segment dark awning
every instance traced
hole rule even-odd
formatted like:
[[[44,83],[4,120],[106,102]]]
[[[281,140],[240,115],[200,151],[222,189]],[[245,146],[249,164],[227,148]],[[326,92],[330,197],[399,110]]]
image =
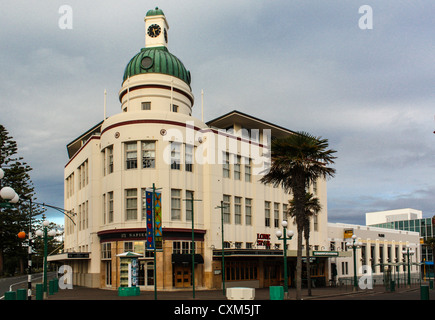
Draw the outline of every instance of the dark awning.
[[[191,254],[172,254],[172,263],[192,263],[192,258]],[[201,254],[194,254],[194,262],[197,264],[203,264],[204,262],[204,260]]]

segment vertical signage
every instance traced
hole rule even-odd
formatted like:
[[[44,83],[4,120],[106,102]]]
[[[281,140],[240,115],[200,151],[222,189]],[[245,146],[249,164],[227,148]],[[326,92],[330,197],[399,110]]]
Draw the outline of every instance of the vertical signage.
[[[146,211],[147,231],[147,240],[146,249],[149,250],[153,250],[154,248],[154,237],[153,208],[153,203],[152,199],[153,197],[153,193],[149,191],[146,191]]]
[[[161,193],[159,192],[155,192],[155,198],[154,207],[155,213],[154,211],[155,233],[155,238],[154,238],[156,249],[161,250],[162,250],[163,246],[162,245],[162,221],[161,200]]]

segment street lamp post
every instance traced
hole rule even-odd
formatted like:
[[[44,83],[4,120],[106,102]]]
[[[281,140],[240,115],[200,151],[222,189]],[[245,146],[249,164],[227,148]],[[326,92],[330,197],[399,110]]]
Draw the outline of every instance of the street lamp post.
[[[195,298],[195,250],[194,231],[194,201],[203,201],[199,199],[194,199],[194,196],[192,192],[192,198],[188,199],[184,199],[184,201],[187,201],[191,203],[192,221],[192,229],[191,233],[192,233],[191,248],[191,252],[192,270],[192,295],[194,300]]]
[[[285,219],[283,222],[282,220],[283,233],[280,229],[276,231],[276,237],[277,235],[278,239],[283,240],[283,245],[284,245],[283,249],[284,265],[284,290],[285,298],[289,297],[288,296],[288,284],[287,263],[287,240],[291,240],[294,234],[293,230],[288,232],[288,238],[287,235],[287,231],[286,231],[288,223]]]
[[[43,282],[43,291],[47,293],[47,259],[48,251],[47,253],[48,247],[48,240],[53,238],[56,234],[56,230],[52,230],[48,231],[47,228],[49,225],[49,221],[45,220],[43,222],[43,231],[41,230],[37,230],[35,234],[39,237],[43,237],[44,243],[44,261]]]
[[[407,269],[408,277],[407,284],[408,282],[408,287],[410,287],[411,281],[410,264],[410,255],[413,255],[414,253],[414,251],[410,249],[409,245],[406,245],[406,250],[402,250],[402,254],[407,255]]]
[[[360,248],[362,245],[362,243],[360,242],[356,242],[356,235],[353,235],[352,238],[352,243],[349,243],[349,242],[346,244],[348,248],[352,248],[353,250],[354,269],[354,291],[357,291],[358,287],[357,275],[356,260],[356,249]]]
[[[221,205],[216,207],[221,209],[221,239],[222,251],[221,256],[222,254],[222,267],[221,265],[222,271],[222,277],[223,291],[223,295],[225,295],[225,273],[224,248],[224,215],[223,209],[228,207],[226,204],[225,206],[223,201],[221,201]]]

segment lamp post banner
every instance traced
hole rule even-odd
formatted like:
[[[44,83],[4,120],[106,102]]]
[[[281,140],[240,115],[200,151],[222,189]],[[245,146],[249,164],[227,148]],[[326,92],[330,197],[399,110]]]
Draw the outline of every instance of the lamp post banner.
[[[154,211],[155,225],[155,243],[156,249],[160,249],[159,250],[163,249],[162,242],[162,221],[161,200],[161,193],[159,192],[155,192],[155,198],[154,207],[155,213]]]
[[[153,250],[154,248],[154,232],[153,227],[154,229],[153,216],[153,200],[152,202],[153,196],[153,192],[147,191],[146,192],[146,210],[147,230],[147,242],[146,249],[149,250]]]

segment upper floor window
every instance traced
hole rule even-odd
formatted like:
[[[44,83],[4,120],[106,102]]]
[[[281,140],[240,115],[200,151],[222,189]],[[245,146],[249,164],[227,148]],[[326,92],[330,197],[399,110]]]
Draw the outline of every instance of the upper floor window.
[[[135,142],[130,142],[132,143],[127,143],[125,144],[126,160],[126,169],[136,169],[137,167],[137,143]]]
[[[251,172],[252,164],[252,160],[249,158],[245,158],[245,182],[250,182],[252,181],[251,176],[252,176]]]
[[[176,105],[173,104],[171,108],[171,111],[174,112],[178,112],[179,107],[180,106]]]
[[[137,189],[127,189],[126,191],[125,189],[126,211],[126,220],[136,220],[137,218]]]
[[[271,206],[271,202],[267,201],[265,201],[265,225],[266,227],[270,227],[270,214]]]
[[[241,156],[235,155],[234,172],[234,179],[236,180],[240,180],[241,178]]]
[[[229,153],[225,152],[223,156],[223,177],[225,178],[229,178],[230,176],[230,166],[229,157]]]
[[[194,148],[193,145],[190,145],[186,144],[185,147],[185,170],[189,172],[192,172],[193,170],[193,152]]]
[[[230,223],[231,221],[231,196],[229,195],[223,195],[223,207],[224,205],[223,212],[223,219],[225,223]]]
[[[180,170],[181,154],[181,144],[177,142],[171,142],[171,169]]]
[[[145,141],[143,142],[142,143],[142,168],[155,168],[156,147],[156,143],[153,141]]]
[[[151,102],[142,102],[141,105],[141,109],[144,110],[151,110]]]

